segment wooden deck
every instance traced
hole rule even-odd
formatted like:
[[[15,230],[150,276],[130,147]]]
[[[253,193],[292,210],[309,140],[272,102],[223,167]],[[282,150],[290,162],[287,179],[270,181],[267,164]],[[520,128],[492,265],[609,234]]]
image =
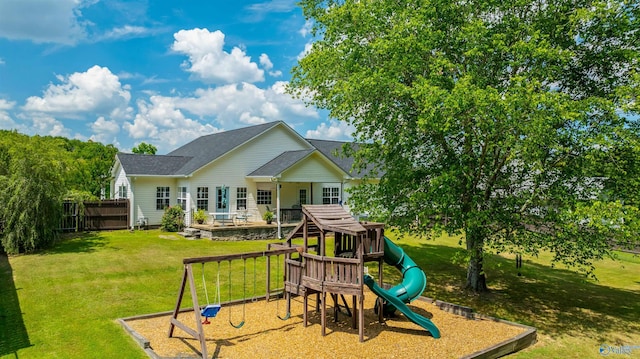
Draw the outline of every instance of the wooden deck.
[[[189,227],[200,231],[200,237],[205,238],[221,240],[243,240],[266,239],[276,239],[278,228],[276,223],[268,224],[262,221],[256,222],[241,223],[237,225],[221,225],[217,221],[215,225],[207,224],[193,224]],[[291,224],[281,224],[281,229],[284,237],[298,224],[293,223]]]

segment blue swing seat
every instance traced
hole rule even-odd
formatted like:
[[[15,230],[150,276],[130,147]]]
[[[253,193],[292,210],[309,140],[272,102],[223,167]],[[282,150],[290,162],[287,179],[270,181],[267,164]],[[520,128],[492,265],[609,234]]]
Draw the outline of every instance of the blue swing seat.
[[[201,316],[208,318],[212,317],[216,317],[217,314],[221,308],[221,305],[217,304],[212,304],[204,307],[201,311]]]

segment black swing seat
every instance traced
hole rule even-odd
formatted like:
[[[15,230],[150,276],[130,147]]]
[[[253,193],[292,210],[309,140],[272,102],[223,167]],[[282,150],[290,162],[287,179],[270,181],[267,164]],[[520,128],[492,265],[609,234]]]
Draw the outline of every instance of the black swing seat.
[[[221,308],[221,304],[212,304],[204,307],[201,311],[201,316],[208,318],[212,317],[216,317],[217,313],[219,312]]]

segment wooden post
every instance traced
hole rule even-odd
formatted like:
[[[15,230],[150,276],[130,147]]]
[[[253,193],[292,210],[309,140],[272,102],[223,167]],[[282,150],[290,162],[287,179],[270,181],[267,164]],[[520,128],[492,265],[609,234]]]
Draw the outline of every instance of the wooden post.
[[[199,306],[195,283],[193,276],[192,268],[191,264],[187,264],[187,270],[189,273],[189,277],[190,289],[193,302],[193,306],[195,321],[197,325],[198,334],[198,338],[201,346],[201,350],[202,358],[204,359],[208,358],[205,335],[201,320],[200,319],[200,306]]]
[[[172,317],[173,319],[177,319],[177,318],[181,304],[184,293],[185,286],[187,281],[188,273],[186,266],[185,266],[182,280],[178,295],[176,306],[173,313]],[[168,333],[168,337],[172,337],[175,328],[175,324],[172,322]]]

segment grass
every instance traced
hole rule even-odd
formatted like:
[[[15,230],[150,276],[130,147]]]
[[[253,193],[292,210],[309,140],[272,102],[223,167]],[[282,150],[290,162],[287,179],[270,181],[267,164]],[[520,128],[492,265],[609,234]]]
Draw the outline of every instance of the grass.
[[[172,310],[182,275],[182,258],[262,250],[270,241],[218,242],[204,240],[187,240],[156,231],[129,232],[117,231],[89,234],[70,238],[39,254],[0,258],[0,358],[143,358],[147,357],[115,322],[116,318]],[[549,257],[526,258],[519,277],[512,257],[494,256],[487,259],[487,272],[491,293],[479,296],[459,289],[465,278],[465,265],[452,263],[452,259],[460,249],[455,238],[441,238],[435,241],[423,241],[411,238],[396,241],[426,272],[429,282],[425,296],[473,307],[478,312],[534,326],[539,329],[539,344],[512,356],[518,358],[598,358],[600,344],[640,346],[640,257],[620,252],[618,261],[605,260],[597,263],[597,282],[567,270],[549,267]],[[233,264],[232,297],[242,295],[243,266]],[[213,263],[205,268],[209,298],[213,301],[217,271]],[[228,299],[228,270],[224,262],[221,267],[221,294],[223,302]],[[253,295],[253,262],[247,261],[247,295]],[[385,265],[385,281],[395,283],[399,280],[397,270]],[[258,270],[256,292],[264,294],[264,278]],[[201,303],[205,301],[199,278],[201,273],[196,266],[195,271]],[[191,303],[188,295],[182,303]],[[256,268],[264,268],[259,261]]]

